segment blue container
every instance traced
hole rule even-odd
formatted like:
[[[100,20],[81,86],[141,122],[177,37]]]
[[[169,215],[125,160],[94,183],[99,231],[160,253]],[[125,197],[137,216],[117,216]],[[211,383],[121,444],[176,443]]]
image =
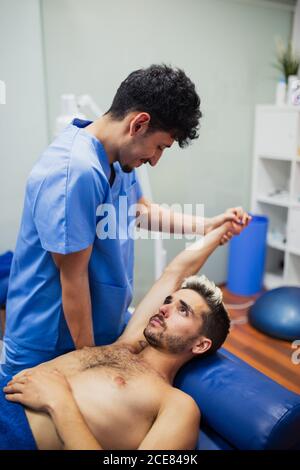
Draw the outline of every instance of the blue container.
[[[268,219],[266,216],[252,215],[252,219],[248,227],[243,230],[240,235],[233,238],[230,242],[229,251],[228,274],[228,279],[227,288],[233,293],[239,295],[252,295],[257,293],[263,288],[263,278],[265,266],[266,250],[266,242],[268,223]]]

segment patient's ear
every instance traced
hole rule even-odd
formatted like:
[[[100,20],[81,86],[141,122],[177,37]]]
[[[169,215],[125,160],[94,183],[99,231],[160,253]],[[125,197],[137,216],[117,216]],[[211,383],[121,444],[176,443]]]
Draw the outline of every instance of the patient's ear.
[[[192,351],[192,353],[196,355],[200,355],[207,351],[211,348],[212,344],[212,342],[209,338],[201,336],[193,346]]]

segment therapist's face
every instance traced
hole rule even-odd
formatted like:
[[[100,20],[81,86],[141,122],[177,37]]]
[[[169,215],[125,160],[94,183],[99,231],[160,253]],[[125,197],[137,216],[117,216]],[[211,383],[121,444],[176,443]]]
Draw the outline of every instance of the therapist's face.
[[[156,165],[160,159],[165,149],[171,147],[174,141],[174,139],[169,132],[161,131],[153,131],[149,128],[150,122],[150,115],[147,113],[137,113],[130,116],[127,120],[123,138],[119,150],[119,156],[118,160],[124,172],[130,172],[143,164],[149,163],[152,167]]]

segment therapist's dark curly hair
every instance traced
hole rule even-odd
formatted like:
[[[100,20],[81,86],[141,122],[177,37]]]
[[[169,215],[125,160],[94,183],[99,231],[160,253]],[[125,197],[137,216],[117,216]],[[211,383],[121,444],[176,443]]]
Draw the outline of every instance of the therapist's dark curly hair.
[[[120,120],[124,118],[129,112],[134,111],[146,112],[150,114],[151,118],[149,130],[157,130],[169,132],[178,143],[180,147],[184,147],[188,145],[191,140],[198,138],[199,121],[202,116],[200,109],[200,99],[195,89],[195,85],[186,75],[184,71],[178,68],[175,69],[163,64],[161,65],[152,65],[145,69],[140,69],[133,72],[123,81],[118,89],[111,106],[106,114],[110,114],[113,119]]]

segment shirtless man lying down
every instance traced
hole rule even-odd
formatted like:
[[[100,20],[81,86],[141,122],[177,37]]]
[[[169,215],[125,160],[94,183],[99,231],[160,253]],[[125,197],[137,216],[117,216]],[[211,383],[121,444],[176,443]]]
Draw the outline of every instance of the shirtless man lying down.
[[[153,286],[136,309],[121,337],[114,343],[108,346],[85,348],[64,355],[34,368],[22,371],[5,387],[0,402],[0,448],[77,449],[194,449],[196,444],[199,430],[200,411],[193,398],[172,386],[174,378],[180,367],[192,358],[213,352],[221,346],[229,332],[230,320],[222,302],[221,291],[204,276],[194,277],[209,256],[219,245],[224,234],[239,233],[248,222],[247,218],[243,227],[229,222],[207,234],[202,240],[182,252],[169,264],[160,278]],[[11,402],[19,402],[21,406]]]

